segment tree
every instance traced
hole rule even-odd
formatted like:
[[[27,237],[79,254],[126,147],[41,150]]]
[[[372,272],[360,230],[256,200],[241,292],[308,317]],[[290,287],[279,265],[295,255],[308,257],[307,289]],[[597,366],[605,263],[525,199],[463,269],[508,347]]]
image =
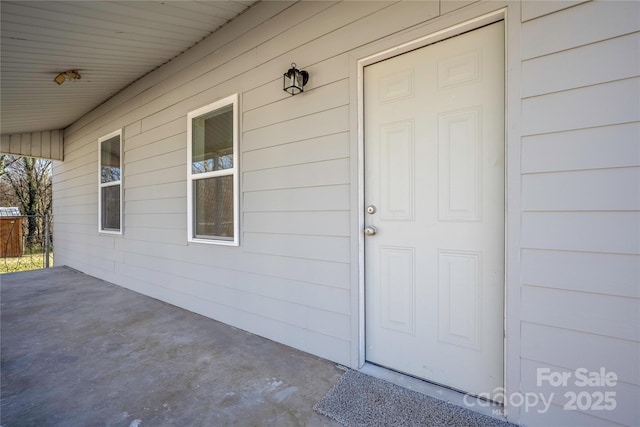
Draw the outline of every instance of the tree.
[[[51,166],[50,160],[2,155],[2,168],[0,172],[0,181],[2,181],[2,200],[0,204],[16,201],[23,214],[27,216],[27,242],[41,241],[43,235],[44,215],[51,214],[52,209]]]
[[[16,161],[17,161],[18,158],[16,157],[4,154],[0,154],[0,178],[3,178],[2,177],[5,173],[6,168]]]

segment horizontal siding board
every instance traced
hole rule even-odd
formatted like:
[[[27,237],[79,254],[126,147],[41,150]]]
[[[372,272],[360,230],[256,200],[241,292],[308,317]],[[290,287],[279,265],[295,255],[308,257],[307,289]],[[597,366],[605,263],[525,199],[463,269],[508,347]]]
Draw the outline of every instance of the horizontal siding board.
[[[440,0],[440,13],[443,14],[449,13],[476,2],[477,0]]]
[[[243,212],[249,212],[297,211],[325,211],[346,210],[350,209],[350,186],[347,184],[330,186],[295,188],[290,188],[275,190],[248,192],[243,192]]]
[[[69,185],[66,186],[62,189],[54,193],[54,200],[63,200],[69,197],[72,197],[76,195],[88,195],[86,194],[96,195],[96,201],[97,199],[96,190],[97,186],[93,181],[90,183],[81,183],[78,185],[73,186]]]
[[[244,312],[253,313],[257,315],[293,325],[306,325],[306,317],[307,308],[301,305],[263,296],[256,293],[248,292],[229,286],[223,286],[211,280],[203,280],[211,277],[209,269],[203,266],[190,266],[187,271],[191,277],[179,276],[168,274],[165,269],[157,270],[162,267],[160,263],[153,264],[147,259],[144,266],[137,266],[127,259],[126,268],[142,270],[137,274],[144,274],[145,280],[163,287],[195,297],[205,299],[213,303],[223,305]]]
[[[55,215],[62,217],[69,215],[69,216],[76,215],[93,215],[97,216],[98,212],[97,203],[92,204],[69,206],[62,205],[55,210]]]
[[[305,91],[309,91],[315,88],[327,85],[337,81],[343,79],[349,75],[347,54],[343,54],[324,60],[304,68],[310,75],[310,80],[305,87]],[[282,81],[282,76],[275,76],[278,77],[258,87],[243,92],[242,97],[243,110],[246,112],[283,99],[292,97],[287,92],[283,91]],[[286,71],[283,67],[283,73]]]
[[[586,210],[611,211],[640,210],[640,167],[624,168],[548,173],[522,175],[522,210],[527,211],[582,211]]]
[[[314,332],[296,325],[292,325],[252,313],[235,309],[203,298],[191,296],[171,289],[160,287],[147,281],[144,271],[132,272],[130,266],[117,263],[116,268],[119,279],[115,282],[130,289],[179,306],[219,321],[234,325],[238,328],[247,330],[270,339],[281,342],[287,342],[290,346],[342,363],[348,364],[349,358],[349,342],[326,335]]]
[[[578,368],[585,368],[591,371],[597,371],[604,365],[608,371],[616,372],[620,381],[638,385],[640,381],[640,366],[637,362],[640,358],[640,347],[637,342],[599,335],[584,333],[576,331],[523,322],[522,327],[521,350],[522,357],[528,359],[574,370]]]
[[[143,214],[131,213],[125,214],[124,223],[126,228],[133,227],[163,229],[167,228],[172,229],[186,229],[187,219],[185,214],[163,213],[156,212],[152,214]]]
[[[315,63],[321,58],[333,57],[348,52],[365,45],[380,37],[397,33],[435,17],[439,14],[437,2],[411,2],[395,2],[390,6],[375,12],[325,35],[287,52],[287,57],[294,57],[299,65]]]
[[[259,45],[256,54],[259,62],[265,62],[305,44],[322,37],[324,35],[335,31],[379,10],[384,9],[394,3],[381,0],[376,2],[339,2],[293,27],[288,31],[277,36]],[[436,16],[438,6],[436,2],[430,5],[431,9],[436,9]]]
[[[349,131],[349,116],[348,107],[343,106],[294,119],[290,121],[276,124],[251,131],[245,132],[244,131],[241,146],[242,151],[247,151],[319,137],[329,134],[334,134]]]
[[[177,150],[148,157],[128,163],[125,168],[125,178],[129,179],[135,176],[147,174],[147,173],[161,170],[160,171],[174,167],[182,167],[186,178],[186,170],[185,165],[187,156],[186,151],[186,145]]]
[[[316,309],[310,308],[308,311],[307,326],[309,329],[340,339],[347,341],[350,340],[350,317],[347,315],[335,313],[330,313]]]
[[[526,21],[557,12],[584,2],[586,0],[524,0],[522,3],[521,10],[522,22],[526,22]]]
[[[297,304],[342,315],[348,314],[349,307],[348,290],[329,287],[311,283],[284,279],[246,272],[163,258],[152,257],[142,254],[128,254],[126,258],[127,263],[150,269],[166,276],[174,276],[179,283],[180,278],[203,282],[203,286],[213,285],[211,288],[204,288],[203,297],[219,302],[216,287],[227,288],[235,292],[254,294],[279,301]]]
[[[171,229],[165,228],[138,227],[132,226],[127,226],[126,219],[125,217],[125,226],[124,233],[128,239],[129,238],[146,242],[153,244],[159,243],[180,244],[186,245],[187,234],[186,223],[182,224],[180,228]]]
[[[80,194],[76,196],[70,196],[63,199],[56,199],[56,207],[69,206],[74,206],[93,205],[93,204],[97,205],[98,199],[97,193],[90,194]],[[55,223],[58,223],[64,219],[62,218],[57,218]]]
[[[298,164],[345,158],[349,157],[349,133],[341,133],[277,146],[263,149],[250,151],[243,154],[242,163],[242,169],[246,172],[264,169],[273,168]]]
[[[186,210],[186,181],[161,184],[157,183],[151,186],[132,188],[126,188],[125,195],[125,203],[133,202],[135,201],[143,203],[147,200],[152,200],[178,198],[184,198],[185,202],[185,212]]]
[[[543,96],[525,99],[522,102],[522,135],[538,134],[640,121],[640,100],[638,96],[640,84],[640,78],[633,78],[594,86],[566,91]]]
[[[141,120],[137,120],[125,126],[123,134],[123,139],[127,139],[131,137],[135,136],[141,133]]]
[[[528,97],[628,78],[637,77],[640,73],[640,33],[637,33],[608,40],[522,62],[522,97]]]
[[[640,216],[634,212],[525,212],[522,216],[522,248],[568,250],[628,254],[640,254]]]
[[[67,169],[79,159],[86,158],[90,155],[92,159],[97,161],[97,143],[98,137],[94,140],[88,140],[81,143],[77,142],[75,144],[71,144],[66,140],[64,145],[67,152],[63,163],[56,165],[60,168]]]
[[[142,132],[155,127],[167,121],[175,119],[185,114],[189,111],[208,104],[235,92],[228,89],[226,93],[220,94],[219,88],[216,95],[211,89],[220,84],[229,81],[245,70],[250,70],[256,66],[254,52],[248,52],[237,57],[234,61],[222,64],[208,71],[204,74],[189,82],[173,89],[173,90],[142,106],[136,113],[145,116],[142,121]],[[203,93],[207,96],[207,100],[201,99]],[[170,110],[165,107],[175,107]],[[209,88],[209,92],[204,91]]]
[[[125,218],[129,215],[144,215],[147,217],[151,217],[155,215],[174,214],[181,214],[183,218],[183,223],[186,224],[187,218],[186,220],[187,204],[186,197],[178,197],[174,198],[166,198],[151,200],[138,200],[134,199],[129,201],[125,201],[124,207],[125,211]]]
[[[640,343],[640,299],[597,294],[528,286],[524,286],[521,291],[521,317],[523,321],[561,328],[635,341]]]
[[[519,419],[522,425],[529,426],[537,426],[535,425],[546,426],[550,420],[553,420],[553,425],[565,427],[620,427],[621,424],[610,421],[579,411],[566,411],[562,405],[551,404],[548,410],[543,414],[539,414],[537,410],[529,411],[522,411]]]
[[[137,161],[141,161],[156,156],[171,152],[175,152],[179,150],[186,150],[186,134],[179,134],[168,138],[154,141],[148,144],[135,149],[129,149],[125,150],[124,159],[124,164],[126,165]],[[185,156],[182,160],[186,162],[186,152]]]
[[[307,187],[312,187],[325,185],[348,184],[350,179],[350,166],[349,159],[334,160],[298,165],[243,173],[243,190],[247,191],[270,190],[288,188]]]
[[[75,166],[56,173],[56,182],[60,183],[80,178],[87,181],[91,180],[95,183],[97,189],[98,179],[98,166],[97,159],[93,158],[95,156],[89,155],[86,162],[78,162]]]
[[[561,171],[588,169],[640,166],[640,122],[608,126],[556,133],[529,136],[522,139],[522,173]]]
[[[244,213],[243,230],[246,232],[261,233],[297,234],[306,235],[310,234],[324,236],[350,236],[350,213],[346,211],[331,212],[325,211],[323,212],[248,212]]]
[[[92,213],[84,214],[79,212],[75,212],[72,214],[63,216],[56,218],[56,226],[71,225],[76,224],[80,226],[86,225],[90,226],[97,225],[96,217]],[[85,205],[81,205],[84,207]]]
[[[592,1],[533,20],[523,23],[521,37],[521,56],[524,60],[557,52],[635,32],[640,30],[640,21],[638,17],[640,13],[640,3],[633,1],[627,2]],[[603,25],[603,23],[615,23],[615,25]],[[574,25],[569,23],[581,23]]]
[[[594,293],[633,298],[640,298],[640,255],[630,255],[580,252],[535,250],[523,249],[521,259],[521,284]]]
[[[541,401],[537,407],[525,412],[523,420],[527,425],[548,424],[549,420],[553,420],[553,425],[567,427],[571,426],[582,427],[593,426],[597,427],[626,425],[635,426],[640,418],[640,408],[637,404],[640,398],[640,388],[636,385],[618,381],[615,386],[593,387],[579,387],[574,384],[577,380],[575,370],[524,359],[521,367],[522,393],[534,393],[539,396],[543,394],[545,400],[553,402],[548,412],[539,413],[544,409]],[[594,392],[613,392],[616,405],[615,410],[573,410],[563,409],[570,401],[567,391],[578,394],[586,392],[592,396]],[[554,386],[545,381],[538,385],[538,369],[548,369],[548,371],[568,376],[567,386]],[[612,371],[603,363],[606,372]],[[589,372],[599,372],[599,368]]]
[[[186,147],[186,137],[187,125],[186,114],[185,117],[178,118],[164,123],[154,128],[142,132],[137,135],[130,137],[125,136],[124,141],[124,148],[125,152],[134,150],[174,136],[182,135]]]
[[[343,289],[349,289],[349,265],[346,264],[280,256],[269,254],[256,254],[243,251],[240,257],[238,248],[234,248],[205,245],[176,245],[157,242],[150,246],[147,242],[132,240],[127,235],[125,239],[115,240],[116,249],[127,254],[143,254],[151,256],[179,261],[253,273],[271,277],[313,283]]]
[[[186,168],[184,164],[164,169],[148,172],[144,174],[128,175],[128,172],[125,170],[124,182],[125,190],[140,187],[153,187],[158,185],[176,182],[184,182],[186,186]]]
[[[263,107],[244,113],[243,128],[245,132],[254,129],[277,123],[288,121],[298,117],[309,115],[318,111],[327,110],[349,104],[349,93],[348,80],[345,79],[313,90],[305,92],[305,96],[293,97],[290,96],[278,102],[272,103]]]
[[[278,255],[290,257],[295,257],[316,260],[348,263],[350,260],[350,239],[346,237],[303,235],[271,234],[265,234],[244,232],[243,248],[249,252]]]

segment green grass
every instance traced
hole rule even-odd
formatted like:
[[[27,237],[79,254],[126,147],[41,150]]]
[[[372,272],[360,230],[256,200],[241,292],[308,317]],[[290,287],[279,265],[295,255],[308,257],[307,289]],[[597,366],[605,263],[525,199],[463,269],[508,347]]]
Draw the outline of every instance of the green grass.
[[[33,253],[31,254],[25,254],[21,257],[7,258],[0,258],[0,274],[14,272],[25,271],[44,268],[44,253]],[[53,266],[53,253],[50,253],[49,258],[49,267]]]

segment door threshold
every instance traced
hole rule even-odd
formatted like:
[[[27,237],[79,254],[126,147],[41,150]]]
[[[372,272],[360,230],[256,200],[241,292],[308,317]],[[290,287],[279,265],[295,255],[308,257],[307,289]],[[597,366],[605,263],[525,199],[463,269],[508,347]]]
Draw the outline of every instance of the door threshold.
[[[384,380],[402,387],[470,410],[502,421],[507,421],[504,410],[504,406],[500,404],[466,394],[462,392],[423,380],[367,362],[365,362],[364,366],[357,371]]]

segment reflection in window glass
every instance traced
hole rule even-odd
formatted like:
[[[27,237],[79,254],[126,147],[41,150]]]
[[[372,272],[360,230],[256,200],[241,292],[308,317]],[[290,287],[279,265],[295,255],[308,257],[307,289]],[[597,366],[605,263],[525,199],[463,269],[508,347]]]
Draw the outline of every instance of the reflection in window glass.
[[[202,238],[211,238],[223,240],[233,240],[234,235],[233,186],[233,175],[220,176],[220,177],[200,179],[193,182],[194,205],[195,222],[194,226],[195,236]]]
[[[233,105],[231,104],[192,119],[192,173],[196,174],[220,170],[233,168]]]
[[[101,216],[102,222],[101,226],[103,230],[118,231],[120,230],[120,185],[111,185],[113,186],[103,187],[102,190]]]
[[[101,182],[104,183],[116,181],[120,181],[120,137],[119,135],[101,142]]]

